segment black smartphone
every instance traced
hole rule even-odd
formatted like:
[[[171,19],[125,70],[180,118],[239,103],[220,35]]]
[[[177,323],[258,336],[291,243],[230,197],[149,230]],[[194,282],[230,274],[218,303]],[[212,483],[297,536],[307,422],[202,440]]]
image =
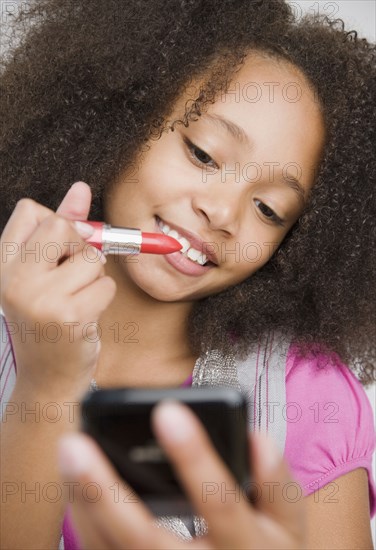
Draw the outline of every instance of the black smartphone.
[[[179,401],[191,408],[205,427],[217,451],[234,476],[241,490],[246,494],[250,479],[249,448],[247,432],[247,409],[245,400],[241,393],[232,388],[222,387],[196,387],[198,388],[138,389],[129,388],[100,390],[86,394],[81,404],[82,430],[94,438],[107,455],[120,475],[135,492],[156,515],[188,515],[194,512],[174,471],[167,457],[157,442],[151,427],[150,417],[153,407],[162,399],[171,399]],[[207,491],[223,490],[223,487],[213,488],[212,480],[207,480]],[[234,487],[226,490],[234,491]]]

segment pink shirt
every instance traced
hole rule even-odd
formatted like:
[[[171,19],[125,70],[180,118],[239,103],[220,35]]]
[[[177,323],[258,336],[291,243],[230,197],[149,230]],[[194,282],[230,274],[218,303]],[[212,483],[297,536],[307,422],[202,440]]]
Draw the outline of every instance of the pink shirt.
[[[308,495],[345,474],[358,468],[365,468],[368,474],[371,517],[376,513],[376,490],[372,472],[372,457],[375,446],[375,429],[372,409],[363,387],[352,372],[336,357],[335,364],[328,362],[327,356],[321,354],[311,359],[299,359],[293,343],[289,349],[286,365],[286,405],[284,416],[287,422],[287,432],[284,456],[296,481],[300,484],[304,495]],[[3,333],[2,338],[3,350],[0,362],[0,397],[1,407],[9,399],[17,373],[11,343]],[[63,530],[65,550],[75,550],[79,548],[76,536],[70,522],[68,509],[64,519]],[[326,495],[335,499],[335,484]],[[191,385],[192,376],[182,385],[187,386]]]

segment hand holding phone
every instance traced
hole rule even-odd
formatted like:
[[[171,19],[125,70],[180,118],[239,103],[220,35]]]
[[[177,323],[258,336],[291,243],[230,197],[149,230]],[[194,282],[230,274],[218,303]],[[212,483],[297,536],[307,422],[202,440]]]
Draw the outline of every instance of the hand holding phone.
[[[246,492],[250,479],[249,453],[247,431],[247,412],[246,403],[241,393],[232,388],[218,387],[200,387],[196,388],[158,389],[115,389],[99,390],[86,396],[82,403],[82,429],[97,441],[122,477],[157,515],[183,515],[193,513],[192,508],[173,469],[153,433],[150,420],[152,408],[159,402],[166,399],[180,401],[192,409],[204,426],[215,448],[236,479],[240,487]]]

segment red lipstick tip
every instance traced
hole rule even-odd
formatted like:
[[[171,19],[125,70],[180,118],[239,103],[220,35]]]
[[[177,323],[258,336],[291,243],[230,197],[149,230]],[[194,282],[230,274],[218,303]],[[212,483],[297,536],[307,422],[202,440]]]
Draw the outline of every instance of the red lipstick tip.
[[[169,236],[159,233],[146,233],[142,232],[142,238],[141,251],[142,253],[165,254],[169,254],[178,251],[182,249],[182,245],[175,239]]]

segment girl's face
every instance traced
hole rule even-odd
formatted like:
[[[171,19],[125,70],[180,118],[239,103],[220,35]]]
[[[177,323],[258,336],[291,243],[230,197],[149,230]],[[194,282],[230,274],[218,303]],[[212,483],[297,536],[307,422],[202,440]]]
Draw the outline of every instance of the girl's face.
[[[145,254],[127,259],[111,258],[112,266],[120,277],[127,279],[153,298],[163,301],[191,301],[219,292],[246,279],[263,266],[271,257],[301,214],[308,191],[313,185],[325,138],[324,124],[317,101],[300,72],[290,65],[252,55],[247,60],[235,77],[227,93],[222,95],[197,121],[191,122],[187,128],[180,124],[162,134],[161,139],[149,141],[150,149],[142,155],[136,171],[127,173],[107,197],[106,208],[106,221],[114,225],[138,227],[147,232],[175,230],[186,246],[208,253],[209,265],[202,266],[178,252],[167,256]],[[197,96],[197,89],[192,90],[177,102],[170,122],[183,117],[186,101]],[[195,251],[187,252],[194,259]]]

